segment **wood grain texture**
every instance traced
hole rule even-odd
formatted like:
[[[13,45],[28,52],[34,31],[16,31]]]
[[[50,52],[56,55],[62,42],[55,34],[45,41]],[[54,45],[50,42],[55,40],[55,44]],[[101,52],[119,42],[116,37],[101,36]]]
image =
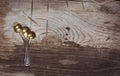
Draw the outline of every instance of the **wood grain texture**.
[[[25,76],[29,75],[38,76],[42,75],[49,76],[69,76],[67,75],[74,76],[81,76],[79,75],[88,76],[115,76],[120,74],[120,67],[119,62],[120,64],[119,57],[120,59],[119,54],[120,54],[118,50],[102,48],[103,49],[100,49],[89,47],[74,48],[68,47],[54,48],[50,48],[42,46],[35,46],[34,48],[32,45],[30,51],[29,49],[31,60],[31,66],[29,67],[25,67],[23,64],[24,55],[23,46],[18,45],[12,54],[14,54],[8,59],[0,59],[0,66],[1,64],[0,70],[3,75],[1,76],[5,76],[7,74],[13,76],[17,76],[16,73],[18,73],[18,75],[25,75]],[[100,50],[102,51],[100,53],[99,49]],[[4,66],[6,67],[1,67]]]
[[[9,12],[5,19],[5,22],[4,29],[9,31],[5,31],[4,36],[10,40],[12,42],[21,42],[21,40],[19,36],[13,32],[13,31],[12,27],[14,22],[18,22],[25,25],[29,26],[36,32],[37,36],[38,37],[34,40],[32,41],[35,42],[40,43],[40,39],[41,41],[44,36],[40,36],[41,33],[45,32],[46,26],[46,22],[47,19],[48,20],[48,27],[50,34],[50,35],[54,35],[60,38],[63,42],[66,36],[66,33],[68,33],[65,28],[65,27],[69,26],[71,29],[69,33],[68,37],[70,41],[73,41],[83,46],[90,45],[88,46],[99,47],[104,47],[115,48],[119,49],[119,41],[120,43],[119,36],[120,36],[119,29],[119,5],[119,1],[115,1],[109,2],[105,4],[101,5],[98,4],[93,1],[89,2],[85,2],[77,1],[79,2],[73,1],[68,1],[69,7],[66,6],[66,1],[56,1],[58,0],[53,1],[53,4],[50,0],[49,7],[49,11],[47,11],[47,6],[48,6],[47,2],[40,0],[41,1],[34,0],[33,3],[32,8],[33,6],[32,18],[30,19],[26,17],[29,16],[30,18],[30,11],[31,1],[26,1],[22,0],[24,1],[10,1],[9,4],[12,10]],[[34,20],[34,23],[33,21],[31,25],[31,19]],[[109,22],[110,23],[105,23],[105,22]],[[84,7],[83,9],[83,5],[84,3]],[[46,19],[46,20],[44,20],[41,19]],[[10,30],[7,29],[11,28],[10,29]],[[39,29],[42,28],[44,29]],[[24,10],[24,14],[23,12]],[[14,35],[14,39],[13,37]]]
[[[120,46],[120,9],[120,2],[117,0],[109,0],[111,1],[105,0],[48,0],[49,2],[48,4],[46,0],[33,0],[32,8],[32,18],[31,15],[31,0],[0,0],[0,76],[56,76],[119,76],[120,74]],[[18,22],[22,24],[22,25],[26,25],[36,32],[36,34],[37,38],[33,40],[29,51],[30,52],[31,60],[31,66],[26,68],[23,64],[24,55],[24,51],[23,46],[22,47],[23,42],[19,35],[14,32],[13,29],[13,24],[14,22]],[[46,35],[42,33],[46,32],[46,23],[48,26],[48,35],[56,37],[54,38],[49,39],[50,45],[51,47],[46,46],[42,46],[41,41],[44,41],[44,39]],[[61,41],[64,45],[58,47],[54,47],[53,45],[52,42],[59,42],[53,40],[57,38]],[[69,32],[65,27],[70,27]],[[64,42],[64,41],[68,41],[69,42]],[[68,44],[71,43],[73,44]]]

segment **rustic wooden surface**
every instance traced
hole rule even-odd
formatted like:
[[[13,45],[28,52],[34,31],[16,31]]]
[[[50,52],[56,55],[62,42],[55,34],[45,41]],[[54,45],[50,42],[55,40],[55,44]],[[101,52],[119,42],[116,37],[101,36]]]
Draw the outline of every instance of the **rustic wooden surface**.
[[[32,17],[31,14],[31,2],[32,0],[0,0],[0,76],[120,76],[120,21],[120,1],[118,0],[48,0],[49,5],[47,4],[47,0],[33,0],[33,2]],[[81,48],[70,46],[72,47],[63,47],[55,48],[45,47],[38,45],[34,46],[32,45],[29,51],[30,51],[31,61],[31,66],[26,68],[23,64],[24,54],[24,50],[22,45],[22,40],[19,35],[14,32],[12,28],[14,22],[20,22],[20,23],[28,26],[32,28],[31,29],[35,31],[38,37],[31,42],[34,43],[40,44],[42,39],[42,38],[46,37],[44,35],[40,35],[46,30],[46,24],[48,24],[48,29],[49,35],[53,35],[64,41],[66,37],[66,32],[68,35],[68,40],[72,41],[77,44],[79,44],[85,47],[79,47]],[[30,19],[26,16],[30,16],[36,23],[32,22],[32,25]],[[70,31],[66,30],[66,27],[70,27]],[[46,20],[48,20],[48,23],[46,23]],[[14,46],[16,45],[14,44],[20,44],[18,45]],[[107,47],[108,48],[103,48],[103,47]],[[88,45],[90,46],[92,47],[88,47]]]
[[[14,48],[14,52],[10,52],[13,54],[7,58],[8,59],[2,58],[0,60],[0,71],[11,76],[18,76],[13,74],[18,73],[23,73],[27,74],[25,76],[29,75],[30,74],[34,76],[119,76],[120,74],[120,52],[119,50],[103,48],[99,49],[90,47],[79,47],[81,48],[76,47],[72,48],[68,47],[52,48],[45,47],[41,46],[31,47],[29,51],[30,51],[31,62],[31,66],[29,67],[25,67],[23,64],[24,55],[24,51],[23,46],[19,45],[18,45]],[[3,74],[4,75],[0,74],[3,76],[7,76]],[[10,46],[9,48],[11,48]]]
[[[119,45],[120,41],[120,26],[119,28],[120,22],[119,24],[120,18],[120,9],[119,11],[120,6],[119,4],[120,2],[115,0],[90,0],[84,1],[86,0],[80,1],[82,0],[48,0],[48,3],[47,0],[33,0],[33,3],[31,2],[32,0],[9,0],[3,1],[5,0],[0,0],[1,4],[1,9],[5,9],[3,10],[1,10],[1,16],[0,20],[4,22],[0,25],[1,26],[2,26],[0,31],[2,32],[1,35],[1,41],[5,40],[6,41],[19,43],[22,42],[22,39],[20,39],[19,35],[15,33],[13,29],[12,28],[14,22],[16,22],[20,23],[29,27],[31,27],[32,30],[36,32],[37,38],[32,41],[32,42],[36,43],[40,43],[43,38],[44,38],[45,34],[44,35],[40,35],[46,31],[46,27],[48,24],[48,32],[50,32],[49,35],[53,35],[60,38],[63,42],[64,41],[66,37],[66,33],[68,33],[68,39],[71,41],[73,41],[83,46],[90,45],[88,46],[97,47],[103,47],[116,48],[120,49]],[[69,27],[71,27],[70,28],[69,32],[64,28]],[[68,1],[68,3],[65,2]],[[32,7],[33,4],[33,8]]]

